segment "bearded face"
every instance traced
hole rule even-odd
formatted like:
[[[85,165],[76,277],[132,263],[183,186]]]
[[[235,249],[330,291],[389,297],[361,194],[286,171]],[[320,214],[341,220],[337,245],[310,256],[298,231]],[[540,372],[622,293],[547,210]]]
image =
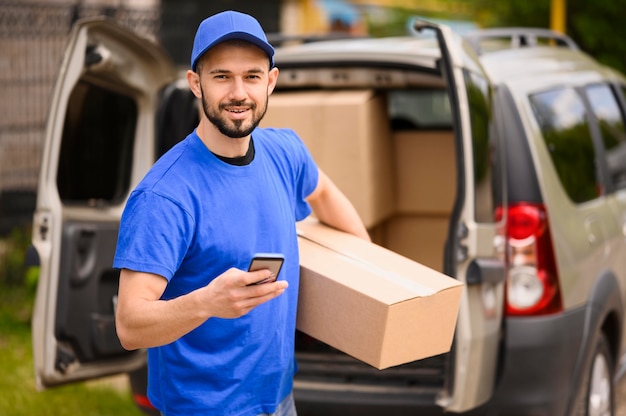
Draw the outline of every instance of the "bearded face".
[[[202,107],[205,115],[212,124],[224,135],[231,138],[240,138],[248,136],[257,127],[267,111],[268,95],[264,97],[263,101],[258,104],[252,101],[243,100],[239,101],[221,102],[216,105],[210,103],[206,96],[203,88],[201,86],[202,102]]]

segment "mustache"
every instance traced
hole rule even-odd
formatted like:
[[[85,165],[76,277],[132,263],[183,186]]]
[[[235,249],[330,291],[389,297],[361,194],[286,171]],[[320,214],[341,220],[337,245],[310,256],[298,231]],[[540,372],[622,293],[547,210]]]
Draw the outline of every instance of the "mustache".
[[[225,109],[229,107],[248,107],[251,109],[255,109],[257,105],[253,102],[246,102],[245,100],[235,101],[234,100],[226,103],[220,103],[219,107],[221,110]]]

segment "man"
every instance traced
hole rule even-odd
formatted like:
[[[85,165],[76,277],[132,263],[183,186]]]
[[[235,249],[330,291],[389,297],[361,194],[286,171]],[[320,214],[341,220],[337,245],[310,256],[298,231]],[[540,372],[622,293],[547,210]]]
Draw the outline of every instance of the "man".
[[[116,320],[118,336],[126,349],[148,348],[149,399],[165,415],[248,415],[273,414],[296,415],[291,393],[294,369],[294,336],[299,277],[299,262],[295,222],[314,212],[319,221],[369,240],[368,234],[353,206],[314,162],[294,131],[256,128],[265,112],[279,73],[273,62],[274,51],[258,22],[250,16],[230,11],[211,16],[200,24],[195,37],[187,79],[191,89],[202,105],[201,119],[195,131],[158,160],[129,198],[122,219],[114,266],[121,269]],[[276,282],[252,285],[271,276],[269,270],[246,271],[255,252],[280,252],[286,260]]]

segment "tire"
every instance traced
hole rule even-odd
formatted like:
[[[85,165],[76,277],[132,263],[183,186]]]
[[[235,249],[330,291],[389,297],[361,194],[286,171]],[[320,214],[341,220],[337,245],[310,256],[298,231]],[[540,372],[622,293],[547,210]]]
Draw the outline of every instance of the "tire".
[[[584,394],[583,399],[578,402],[578,408],[575,414],[587,416],[614,416],[615,407],[614,400],[614,387],[613,378],[615,368],[608,341],[604,334],[600,334],[595,347],[590,367],[584,379],[585,383],[583,387]]]

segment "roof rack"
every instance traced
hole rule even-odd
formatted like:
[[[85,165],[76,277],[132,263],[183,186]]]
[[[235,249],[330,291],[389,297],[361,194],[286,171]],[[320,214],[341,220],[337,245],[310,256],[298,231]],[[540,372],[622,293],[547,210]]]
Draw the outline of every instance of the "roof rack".
[[[464,35],[464,37],[479,56],[489,51],[483,51],[483,43],[487,40],[499,40],[508,41],[508,48],[512,49],[530,47],[535,47],[539,45],[549,45],[568,48],[572,50],[579,50],[578,45],[568,36],[558,32],[549,29],[537,28],[495,28],[475,31]],[[495,49],[499,50],[504,49],[503,42]]]

